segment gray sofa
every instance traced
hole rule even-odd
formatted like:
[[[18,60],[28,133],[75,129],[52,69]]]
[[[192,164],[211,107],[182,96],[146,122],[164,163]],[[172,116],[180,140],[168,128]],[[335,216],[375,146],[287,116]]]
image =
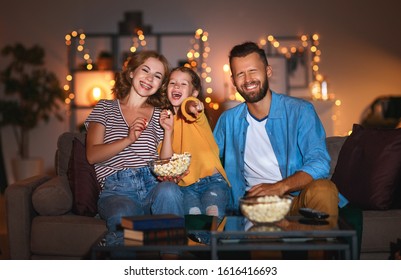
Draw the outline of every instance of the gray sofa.
[[[375,210],[362,210],[363,224],[361,250],[360,259],[388,259],[390,255],[390,242],[396,242],[397,238],[401,238],[401,208],[381,211]],[[338,156],[342,146],[347,138],[335,136],[333,137],[328,137],[326,140],[328,150],[331,157],[331,164],[330,177],[334,172],[335,167],[337,164]]]
[[[94,217],[76,215],[71,212],[73,199],[67,174],[74,136],[84,142],[84,134],[67,132],[61,135],[58,140],[55,161],[57,176],[38,176],[19,181],[7,187],[5,192],[10,255],[11,259],[84,259],[89,257],[90,249],[103,235],[107,231],[104,220]]]
[[[79,137],[82,142],[85,137],[81,134],[67,133],[61,135],[58,142],[58,148],[56,154],[56,166],[57,176],[53,177],[45,176],[38,176],[17,182],[6,189],[6,197],[8,232],[11,259],[82,259],[87,258],[91,247],[103,234],[106,230],[104,222],[96,217],[77,216],[71,213],[72,196],[67,177],[67,171],[73,137]],[[401,210],[374,211],[363,211],[363,228],[361,252],[361,259],[387,259],[390,254],[390,243],[401,237]],[[328,149],[332,158],[331,167],[332,174],[337,161],[339,152],[346,138],[342,137],[328,137],[327,142]],[[38,214],[46,212],[46,215]]]

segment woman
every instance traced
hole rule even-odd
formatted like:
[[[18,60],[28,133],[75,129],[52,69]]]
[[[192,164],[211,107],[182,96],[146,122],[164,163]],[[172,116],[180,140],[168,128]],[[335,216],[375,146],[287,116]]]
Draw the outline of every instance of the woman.
[[[160,93],[160,88],[166,81],[168,73],[168,63],[165,57],[153,51],[143,51],[133,55],[126,65],[124,70],[117,74],[116,81],[113,91],[115,100],[100,100],[84,123],[87,129],[86,152],[88,161],[95,166],[97,177],[102,189],[98,202],[98,210],[101,218],[105,220],[108,228],[108,232],[105,239],[107,245],[117,245],[123,243],[123,232],[117,229],[122,216],[127,216],[147,214],[172,214],[183,215],[182,200],[182,195],[178,187],[174,183],[164,182],[159,184],[148,168],[147,163],[158,158],[157,146],[166,139],[170,141],[168,137],[164,137],[164,131],[162,127],[164,121],[160,119],[161,107],[165,106],[165,100]],[[159,155],[163,156],[166,153],[162,149]]]

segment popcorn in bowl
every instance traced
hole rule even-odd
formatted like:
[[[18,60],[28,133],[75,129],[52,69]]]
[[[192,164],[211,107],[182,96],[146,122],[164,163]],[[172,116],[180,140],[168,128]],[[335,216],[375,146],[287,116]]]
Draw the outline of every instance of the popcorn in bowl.
[[[182,154],[178,154],[174,153],[170,159],[166,159],[156,160],[149,162],[149,166],[155,175],[162,177],[167,176],[175,177],[182,175],[188,168],[190,164],[191,158],[190,153],[186,152]]]
[[[240,199],[240,205],[241,211],[245,217],[246,217],[252,222],[257,224],[266,223],[271,223],[276,222],[282,220],[285,216],[289,212],[292,201],[292,199],[288,196],[281,197],[277,196],[263,196],[259,197],[247,197]]]

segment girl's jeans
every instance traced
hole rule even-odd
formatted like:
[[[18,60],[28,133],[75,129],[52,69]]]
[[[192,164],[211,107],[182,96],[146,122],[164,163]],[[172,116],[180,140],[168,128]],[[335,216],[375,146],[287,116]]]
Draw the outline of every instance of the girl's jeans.
[[[216,216],[221,220],[224,217],[229,198],[229,186],[227,182],[221,174],[217,172],[217,174],[199,179],[196,183],[190,185],[181,189],[184,197],[184,214],[204,214]]]
[[[183,203],[183,195],[178,185],[170,182],[158,182],[151,173],[148,167],[141,168],[122,170],[106,178],[103,190],[100,195],[98,202],[98,210],[100,217],[106,221],[108,232],[105,237],[107,245],[119,245],[123,244],[123,231],[118,228],[121,221],[121,217],[128,216],[150,214],[175,214],[180,216],[184,216]]]

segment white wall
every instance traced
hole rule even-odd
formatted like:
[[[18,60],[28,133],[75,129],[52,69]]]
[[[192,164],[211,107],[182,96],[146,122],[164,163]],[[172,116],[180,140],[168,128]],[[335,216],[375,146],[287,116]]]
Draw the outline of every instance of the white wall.
[[[328,76],[332,90],[342,102],[340,118],[337,124],[339,134],[346,134],[351,128],[353,123],[358,123],[362,112],[377,96],[391,94],[401,94],[401,20],[396,0],[367,1],[348,0],[324,1],[274,0],[236,0],[224,1],[206,0],[202,1],[174,0],[167,1],[145,0],[120,0],[116,1],[94,0],[51,1],[45,0],[26,1],[6,1],[0,10],[0,48],[7,44],[21,42],[29,46],[36,43],[45,46],[48,67],[57,73],[62,81],[67,73],[66,50],[64,36],[73,30],[82,29],[89,33],[118,31],[118,22],[122,20],[125,11],[143,10],[144,25],[152,25],[154,32],[185,31],[194,31],[198,28],[202,28],[210,33],[209,40],[212,50],[208,62],[212,68],[213,86],[216,93],[223,93],[223,76],[222,65],[227,62],[227,55],[231,47],[246,40],[258,41],[261,37],[270,34],[278,36],[320,33],[320,47],[322,51],[321,72]],[[69,128],[68,123],[51,122],[47,125],[43,124],[32,133],[31,155],[44,157],[47,172],[53,172],[54,154],[58,135]],[[2,131],[3,147],[7,165],[16,152],[15,142],[9,128]],[[4,62],[0,59],[0,69],[4,68]],[[12,183],[11,173],[7,179]]]

